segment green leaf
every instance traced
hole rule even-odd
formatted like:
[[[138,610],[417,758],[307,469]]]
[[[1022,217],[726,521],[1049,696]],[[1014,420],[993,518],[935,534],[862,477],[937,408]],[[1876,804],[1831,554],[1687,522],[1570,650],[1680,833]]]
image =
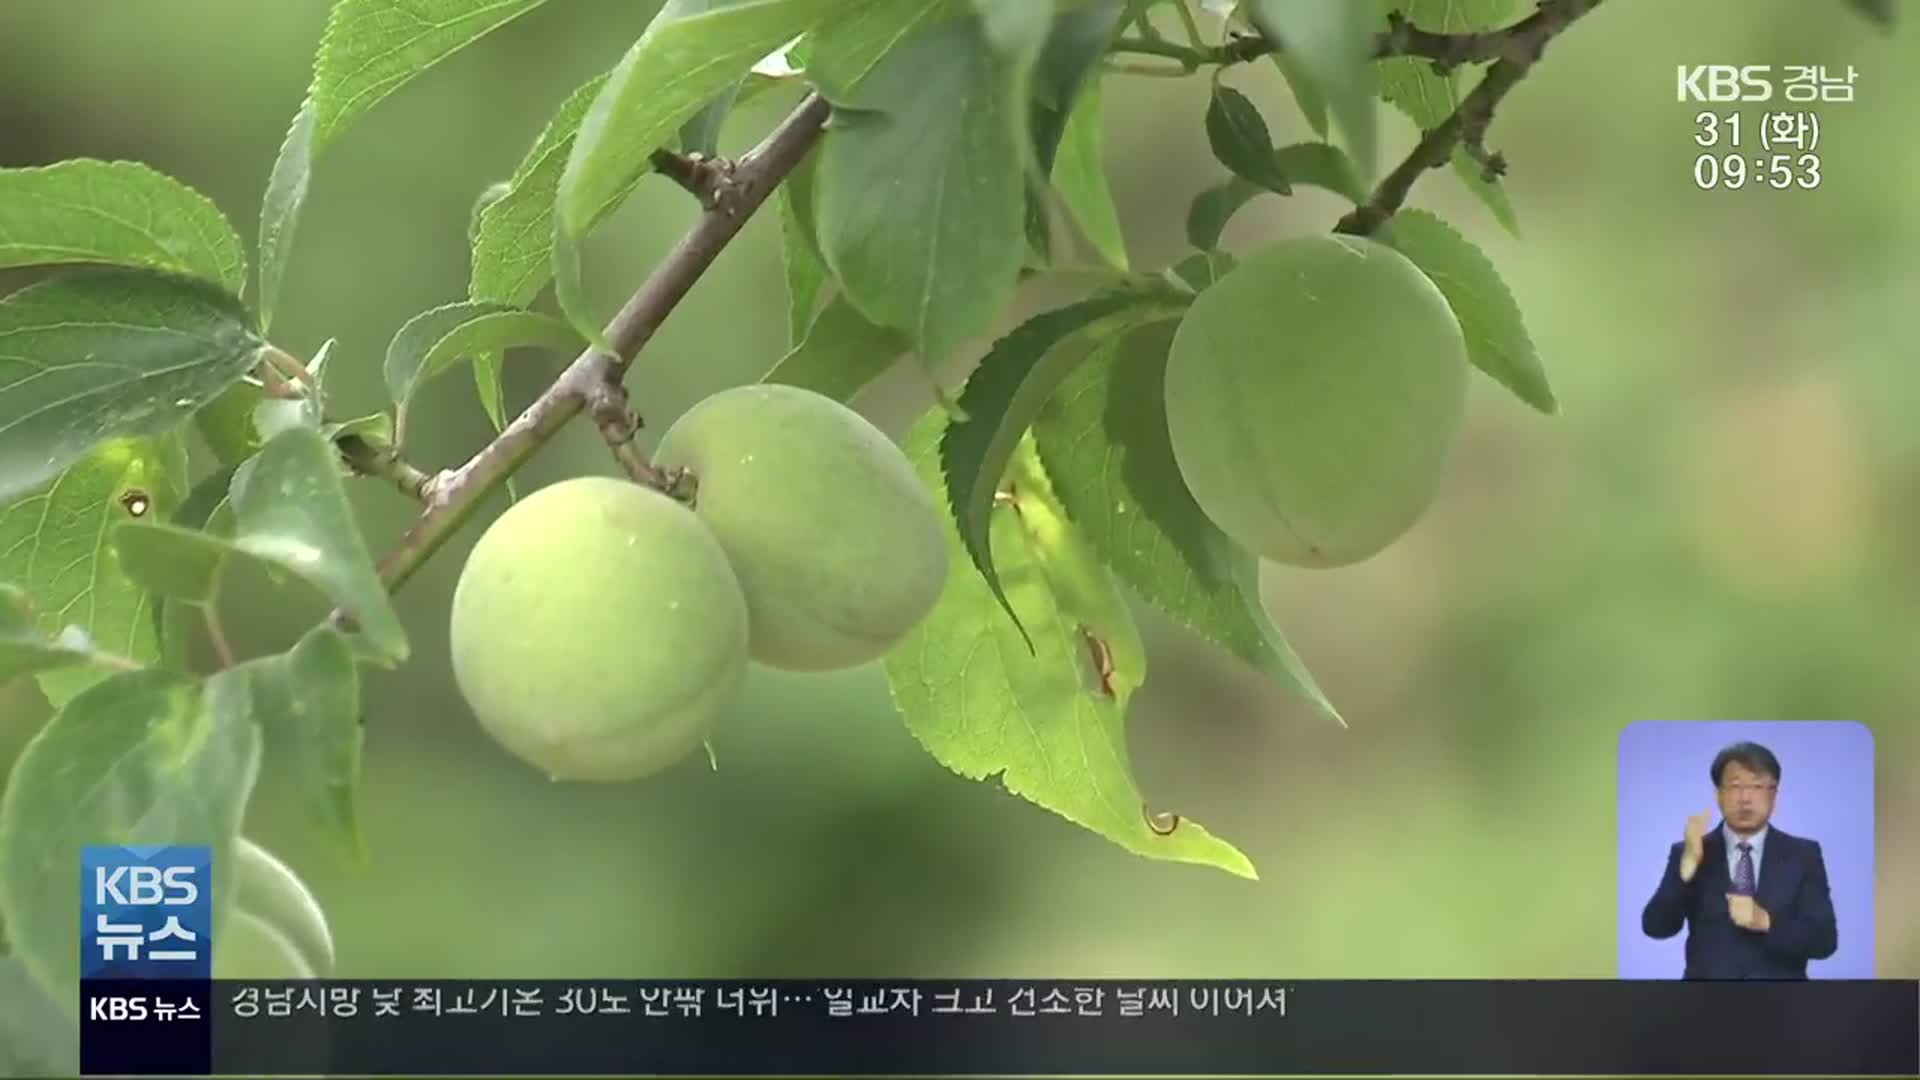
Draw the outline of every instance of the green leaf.
[[[860,17],[835,21],[814,30],[807,39],[806,75],[829,100],[844,96],[871,73],[884,56],[933,19],[964,16],[966,0],[876,0],[865,5]]]
[[[1366,200],[1367,192],[1350,157],[1336,145],[1320,142],[1302,142],[1279,149],[1275,155],[1278,168],[1292,183],[1318,187],[1360,203]]]
[[[1341,129],[1363,180],[1372,177],[1377,159],[1376,87],[1372,56],[1377,19],[1371,5],[1357,0],[1247,0],[1246,13],[1263,34],[1280,43],[1297,58],[1300,73],[1311,79],[1328,104],[1331,115]]]
[[[1276,67],[1289,87],[1297,105],[1312,131],[1322,140],[1329,138],[1329,131],[1326,99],[1295,57],[1284,49],[1270,54]]]
[[[330,144],[347,126],[406,83],[487,34],[539,6],[544,0],[335,0],[316,58],[314,82],[316,152]]]
[[[0,1076],[25,1077],[79,1076],[79,1029],[75,1019],[46,993],[18,957],[0,954]]]
[[[963,18],[925,24],[899,43],[855,86],[834,101],[836,117],[818,152],[818,227],[823,256],[851,302],[874,322],[911,333],[923,362],[929,366],[953,354],[966,340],[991,328],[1014,294],[1024,251],[1024,154],[1012,116],[1005,64],[992,50],[977,19]]]
[[[18,954],[42,985],[67,1009],[77,1009],[80,916],[75,873],[80,847],[90,844],[204,844],[212,847],[214,866],[225,865],[259,771],[262,738],[251,716],[245,681],[228,673],[205,682],[180,673],[150,670],[116,675],[86,690],[61,709],[22,751],[0,804],[0,908]]]
[[[1214,157],[1236,175],[1262,188],[1280,194],[1291,194],[1287,178],[1279,171],[1269,131],[1256,106],[1239,91],[1215,81],[1205,117],[1204,125]]]
[[[263,331],[271,327],[310,182],[312,164],[317,152],[313,139],[314,105],[311,94],[303,103],[291,123],[271,169],[264,195],[259,224],[259,258],[255,304]]]
[[[384,366],[385,379],[390,395],[399,411],[401,432],[414,394],[421,385],[463,358],[520,347],[576,351],[586,346],[583,337],[564,321],[542,314],[491,301],[468,300],[435,308],[416,316],[401,327],[389,345]]]
[[[222,467],[195,482],[185,499],[168,515],[151,519],[166,521],[177,528],[230,535],[232,524],[230,493],[232,479],[238,463]],[[190,670],[190,638],[199,622],[194,608],[156,592],[150,594],[154,628],[159,641],[160,661],[163,666],[182,671]],[[119,551],[109,544],[108,550],[117,556]]]
[[[1308,142],[1295,144],[1273,152],[1273,168],[1291,184],[1321,187],[1359,203],[1366,197],[1350,159],[1339,148],[1327,143]],[[1236,177],[1200,192],[1190,205],[1187,220],[1187,233],[1190,244],[1202,251],[1215,251],[1228,222],[1245,204],[1267,190],[1242,177]]]
[[[1186,222],[1187,237],[1192,246],[1204,252],[1218,249],[1221,235],[1233,216],[1247,203],[1268,190],[1236,175],[1227,181],[1204,190],[1197,194],[1190,205]]]
[[[0,508],[0,579],[23,590],[33,603],[41,636],[57,638],[74,626],[100,650],[143,665],[159,662],[161,651],[145,590],[126,574],[107,538],[115,521],[162,520],[174,512],[187,482],[188,463],[182,439],[116,439],[100,446],[37,491]],[[105,675],[97,666],[77,666],[41,672],[40,687],[56,708]]]
[[[606,74],[588,81],[565,99],[507,182],[507,190],[480,210],[471,256],[469,294],[473,299],[492,300],[521,308],[531,303],[548,283],[552,258],[553,215],[559,182],[580,124],[607,81]],[[619,202],[618,197],[600,210],[601,218]]]
[[[778,362],[760,381],[801,387],[845,402],[885,372],[913,344],[902,332],[871,323],[842,297],[837,296],[820,312],[803,341]]]
[[[158,523],[126,522],[117,526],[113,539],[128,572],[157,591],[195,604],[212,602],[225,561],[234,554],[244,555],[305,580],[354,617],[366,642],[385,660],[397,664],[409,656],[407,637],[376,571],[345,494],[333,449],[317,430],[295,426],[272,439],[260,454],[237,470],[230,490],[235,524],[230,538]]]
[[[1244,854],[1188,819],[1175,819],[1171,829],[1155,829],[1131,769],[1124,720],[1133,691],[1145,678],[1145,655],[1122,602],[1040,484],[1022,484],[1022,518],[1009,511],[994,514],[991,540],[1004,569],[1006,600],[967,570],[971,556],[950,522],[947,533],[951,563],[945,590],[931,613],[883,663],[894,701],[913,735],[941,765],[976,781],[997,775],[1008,790],[1141,856],[1217,867],[1245,878],[1257,876]],[[945,413],[937,408],[921,418],[904,445],[928,485],[940,485],[938,458]],[[1014,625],[997,616],[996,607],[1009,603],[1018,611]]]
[[[727,85],[741,78],[765,55],[832,16],[849,17],[850,0],[668,0],[610,75],[579,125],[559,180],[553,236],[553,263],[557,297],[568,317],[594,345],[604,347],[599,320],[588,311],[579,279],[577,248],[601,214],[650,169],[650,155]]]
[[[601,74],[576,90],[564,101],[509,180],[477,211],[472,230],[469,295],[476,300],[491,300],[516,307],[527,307],[547,284],[553,265],[554,210],[560,178],[579,125],[608,78]],[[500,353],[484,351],[473,359],[473,372],[480,404],[497,432],[506,424]],[[608,203],[594,218],[596,224],[626,197],[631,186]]]
[[[393,446],[395,439],[393,417],[385,413],[374,413],[344,421],[323,423],[319,430],[324,438],[331,443],[351,437],[376,445]]]
[[[9,501],[45,482],[110,438],[153,435],[179,426],[254,366],[264,343],[237,301],[202,282],[133,270],[101,268],[33,284],[0,301],[0,502]]]
[[[1891,31],[1895,25],[1895,7],[1894,0],[1846,0],[1848,6],[1859,15],[1867,19],[1885,31]]]
[[[1402,253],[1431,278],[1450,303],[1461,326],[1473,364],[1537,411],[1551,415],[1557,411],[1557,402],[1518,305],[1492,263],[1483,252],[1437,216],[1420,209],[1402,209],[1382,227],[1380,238]]]
[[[335,0],[318,49],[309,90],[274,163],[262,211],[258,306],[263,328],[270,325],[315,160],[353,122],[406,83],[468,45],[541,4],[545,0]]]
[[[1034,317],[996,343],[968,380],[957,404],[967,420],[945,427],[940,446],[940,461],[948,502],[975,570],[1010,615],[1018,620],[995,567],[990,530],[999,485],[1023,436],[1063,379],[1103,340],[1144,319],[1176,309],[1171,301],[1124,295],[1090,299]]]
[[[1106,173],[1103,152],[1102,88],[1098,81],[1088,84],[1069,114],[1052,170],[1052,183],[1085,236],[1107,264],[1123,272],[1130,268],[1123,232]]]
[[[816,157],[810,153],[789,175],[777,190],[782,233],[781,247],[788,297],[788,339],[790,348],[799,347],[819,312],[819,297],[826,284],[827,270],[819,250],[813,215],[813,182]]]
[[[194,414],[193,422],[204,443],[219,463],[226,466],[236,465],[255,454],[264,443],[254,419],[257,409],[267,397],[262,387],[241,381],[230,386]]]
[[[720,136],[740,94],[744,79],[737,79],[722,88],[682,125],[679,132],[678,144],[681,151],[709,158],[718,155]]]
[[[1423,58],[1393,57],[1377,62],[1379,96],[1400,110],[1423,132],[1438,127],[1455,111],[1461,98],[1458,70],[1443,76],[1433,72],[1431,62]],[[1438,33],[1466,33],[1494,29],[1505,22],[1513,9],[1513,0],[1379,0],[1383,9],[1396,10],[1418,27]],[[1455,150],[1451,163],[1456,174],[1509,232],[1518,233],[1517,217],[1502,185],[1485,177],[1483,166],[1463,147]]]
[[[1211,250],[1198,252],[1183,259],[1169,268],[1168,273],[1195,293],[1203,291],[1231,271],[1238,261],[1226,251]]]
[[[979,17],[989,43],[1004,57],[1019,63],[1031,64],[1046,41],[1054,19],[1054,0],[970,0],[972,7]]]
[[[15,586],[0,583],[0,685],[20,676],[81,664],[92,664],[128,669],[140,666],[133,661],[99,650],[89,636],[76,627],[55,637],[46,636],[37,628],[39,620],[27,595]]]
[[[1163,396],[1164,367],[1178,319],[1164,319],[1106,339],[1068,378],[1033,430],[1038,452],[1066,514],[1113,572],[1145,601],[1183,627],[1295,690],[1331,719],[1341,718],[1266,613],[1257,587],[1258,560],[1219,531],[1192,499],[1180,474],[1168,437]]]
[[[236,294],[245,283],[245,252],[229,221],[209,199],[176,180],[141,163],[76,159],[42,167],[0,169],[0,268],[77,263],[108,264],[162,271],[201,279]]]
[[[324,624],[307,633],[288,652],[249,662],[243,666],[251,682],[254,714],[262,727],[266,756],[290,767],[309,814],[343,841],[350,853],[364,855],[364,840],[356,808],[363,740],[357,671],[353,651],[346,638]]]

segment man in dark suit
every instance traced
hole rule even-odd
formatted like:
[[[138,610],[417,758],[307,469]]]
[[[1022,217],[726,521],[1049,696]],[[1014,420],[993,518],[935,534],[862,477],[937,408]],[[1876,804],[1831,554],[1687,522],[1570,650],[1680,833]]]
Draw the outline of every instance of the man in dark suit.
[[[1710,811],[1688,819],[1681,842],[1671,846],[1662,880],[1643,911],[1643,931],[1651,937],[1666,940],[1687,927],[1685,979],[1806,979],[1809,961],[1829,958],[1837,949],[1837,927],[1819,842],[1787,834],[1771,825],[1781,773],[1780,763],[1767,748],[1747,741],[1721,750],[1710,767],[1723,823],[1709,834]]]

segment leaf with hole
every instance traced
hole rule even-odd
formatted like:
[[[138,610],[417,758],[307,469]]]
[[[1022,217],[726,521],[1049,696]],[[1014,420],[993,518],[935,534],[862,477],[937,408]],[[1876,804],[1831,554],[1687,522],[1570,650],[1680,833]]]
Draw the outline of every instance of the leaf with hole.
[[[914,736],[941,765],[970,780],[997,776],[1009,791],[1144,857],[1211,866],[1251,879],[1257,874],[1243,853],[1190,820],[1148,810],[1128,758],[1125,717],[1134,692],[1146,677],[1145,656],[1129,612],[1104,569],[1086,550],[1031,463],[1030,444],[1022,459],[1017,486],[1024,517],[1010,507],[991,516],[991,541],[1004,571],[1004,597],[967,569],[972,557],[950,520],[946,532],[951,563],[945,590],[931,614],[883,663],[894,702]],[[904,446],[926,484],[940,486],[939,451],[946,414],[935,408],[914,427]],[[1003,605],[1017,612],[1013,623],[1000,616]]]
[[[147,269],[195,277],[236,295],[245,283],[245,252],[229,221],[211,201],[179,181],[139,162],[74,159],[39,167],[0,169],[0,268],[72,264],[105,264]]]
[[[20,588],[31,599],[39,635],[56,640],[73,628],[91,642],[93,648],[139,664],[158,663],[163,657],[147,591],[126,573],[109,541],[111,526],[118,521],[162,520],[176,511],[187,485],[189,464],[184,442],[175,435],[156,439],[115,439],[98,447],[42,487],[0,509],[0,580]],[[92,664],[44,670],[37,676],[42,690],[56,708],[105,676],[106,670]]]
[[[360,637],[385,661],[398,664],[409,656],[409,644],[348,503],[332,447],[317,430],[297,426],[279,435],[236,472],[230,491],[235,524],[229,537],[159,523],[123,522],[114,529],[113,542],[128,573],[154,590],[183,601],[204,605],[214,601],[227,560],[239,554],[299,577],[356,619]]]
[[[247,313],[233,298],[202,282],[136,270],[108,269],[84,271],[31,285],[0,300],[0,504],[40,486],[109,438],[155,435],[180,426],[255,365],[264,344]]]
[[[990,532],[999,485],[1020,442],[1056,388],[1100,342],[1133,326],[1178,310],[1178,300],[1127,295],[1090,299],[1034,317],[996,343],[967,381],[957,404],[966,419],[943,428],[938,455],[948,503],[974,568],[1009,614],[1018,620],[995,567]]]
[[[72,869],[80,847],[91,844],[147,845],[202,844],[212,847],[213,866],[225,865],[258,775],[262,746],[244,678],[230,671],[206,681],[176,672],[151,670],[113,675],[70,700],[22,750],[0,804],[0,909],[19,957],[64,1008],[76,1009],[79,1000],[80,906]]]
[[[1333,720],[1341,718],[1266,612],[1257,587],[1257,559],[1218,531],[1192,499],[1179,472],[1168,436],[1162,391],[1167,355],[1178,321],[1168,317],[1105,339],[1068,377],[1035,426],[1034,443],[1064,511],[1097,554],[1132,591],[1181,626],[1284,684]]]
[[[1380,231],[1379,238],[1406,256],[1439,287],[1460,323],[1472,363],[1532,408],[1549,415],[1557,412],[1557,402],[1517,302],[1487,255],[1439,217],[1420,209],[1404,209],[1393,216]]]

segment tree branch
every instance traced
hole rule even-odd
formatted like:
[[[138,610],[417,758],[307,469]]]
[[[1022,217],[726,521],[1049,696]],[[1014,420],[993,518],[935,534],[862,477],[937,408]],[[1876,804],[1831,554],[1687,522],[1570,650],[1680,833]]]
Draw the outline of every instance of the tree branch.
[[[1373,58],[1420,57],[1432,60],[1441,73],[1463,64],[1484,62],[1509,56],[1517,33],[1525,23],[1501,30],[1477,32],[1445,33],[1423,30],[1396,11],[1388,13],[1389,28],[1374,35]],[[1177,61],[1189,72],[1204,66],[1225,66],[1249,62],[1282,50],[1284,44],[1257,31],[1236,31],[1222,45],[1185,45],[1159,37],[1123,36],[1114,42],[1109,52],[1157,56]]]
[[[385,479],[407,497],[423,502],[428,501],[429,489],[435,477],[404,460],[395,447],[377,446],[356,435],[341,435],[334,440],[334,444],[347,464],[356,474],[370,478]]]
[[[637,354],[763,202],[812,149],[824,129],[831,108],[823,98],[810,94],[775,130],[731,167],[717,170],[706,212],[608,324],[605,334],[614,354],[588,349],[492,441],[463,465],[431,479],[425,510],[380,565],[380,576],[390,592],[400,589],[472,514],[480,503],[572,419],[609,395],[608,387],[619,387]],[[630,445],[630,435],[615,447],[616,457],[632,476],[634,454],[622,455],[619,445]],[[331,622],[342,628],[352,625],[349,614],[336,610]],[[677,477],[657,477],[670,490],[677,486]]]
[[[1481,81],[1442,123],[1425,133],[1408,157],[1383,179],[1368,200],[1341,219],[1334,232],[1365,236],[1375,231],[1401,207],[1417,181],[1427,170],[1446,166],[1457,147],[1464,146],[1492,175],[1505,171],[1504,159],[1485,150],[1484,139],[1497,105],[1543,55],[1548,42],[1598,5],[1603,0],[1540,0],[1535,14],[1497,34],[1503,38],[1501,59],[1490,67]]]

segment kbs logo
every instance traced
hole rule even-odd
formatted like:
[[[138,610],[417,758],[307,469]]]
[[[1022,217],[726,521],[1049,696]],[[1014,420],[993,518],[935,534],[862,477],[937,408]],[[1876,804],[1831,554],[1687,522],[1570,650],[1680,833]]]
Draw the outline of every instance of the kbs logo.
[[[1678,70],[1678,100],[1684,102],[1767,102],[1773,97],[1774,89],[1769,65],[1703,65],[1697,66],[1679,65]]]
[[[205,846],[91,846],[81,849],[81,972],[84,979],[211,979],[210,937],[212,914],[211,850]]]
[[[145,998],[112,996],[108,997],[96,997],[89,1000],[88,1019],[94,1021],[143,1021],[150,1015]]]
[[[196,868],[191,866],[171,866],[167,867],[119,865],[111,868],[100,866],[95,868],[96,888],[96,902],[102,904],[112,903],[124,906],[158,904],[190,907],[198,900],[199,890],[194,878]]]

